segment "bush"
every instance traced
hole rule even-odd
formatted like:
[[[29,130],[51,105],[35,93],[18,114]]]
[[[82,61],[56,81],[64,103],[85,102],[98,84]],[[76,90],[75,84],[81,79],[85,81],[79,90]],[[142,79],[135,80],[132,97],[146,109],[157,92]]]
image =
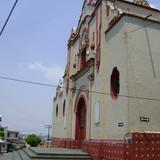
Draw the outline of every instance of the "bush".
[[[38,145],[38,143],[39,145],[41,141],[40,137],[36,136],[38,135],[33,134],[32,135],[28,135],[26,139],[25,139],[27,143],[28,144],[32,147],[37,147]]]
[[[0,138],[3,139],[4,139],[5,135],[5,132],[4,131],[0,131]]]

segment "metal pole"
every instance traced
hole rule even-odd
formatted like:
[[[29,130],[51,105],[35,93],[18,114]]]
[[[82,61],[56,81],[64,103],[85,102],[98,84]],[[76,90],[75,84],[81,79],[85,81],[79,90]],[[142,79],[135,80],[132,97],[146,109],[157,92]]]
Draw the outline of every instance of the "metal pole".
[[[51,125],[45,125],[45,128],[49,129],[48,130],[47,143],[47,147],[49,147],[50,134]]]

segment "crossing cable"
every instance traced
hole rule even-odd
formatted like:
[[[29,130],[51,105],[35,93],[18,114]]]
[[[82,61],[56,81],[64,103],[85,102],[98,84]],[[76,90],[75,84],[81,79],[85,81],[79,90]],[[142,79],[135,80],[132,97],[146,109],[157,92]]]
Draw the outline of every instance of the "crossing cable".
[[[0,32],[0,36],[1,36],[10,18],[17,4],[18,0],[16,0],[7,18]]]
[[[145,26],[139,27],[137,28],[126,33],[132,33],[140,30],[150,26],[158,22],[159,23],[160,22],[158,18],[158,21],[155,21],[151,19],[147,19],[153,15],[151,14],[145,17],[144,18],[145,23],[147,21],[145,20],[153,21],[149,23],[144,25]]]
[[[44,86],[49,87],[56,88],[58,87],[63,89],[67,89],[67,87],[63,87],[62,85],[62,87],[57,85],[47,84],[49,83],[43,83],[30,81],[17,79],[8,77],[0,76],[0,79],[14,81],[18,82],[31,84],[36,85]],[[143,97],[137,96],[133,96],[120,94],[117,96],[124,98],[138,99],[143,100],[153,101],[157,101],[160,102],[160,99],[156,98]],[[103,95],[107,95],[112,96],[113,94],[105,92],[96,91],[92,91],[83,89],[70,88],[68,89],[75,91],[73,90],[86,92],[93,93]]]

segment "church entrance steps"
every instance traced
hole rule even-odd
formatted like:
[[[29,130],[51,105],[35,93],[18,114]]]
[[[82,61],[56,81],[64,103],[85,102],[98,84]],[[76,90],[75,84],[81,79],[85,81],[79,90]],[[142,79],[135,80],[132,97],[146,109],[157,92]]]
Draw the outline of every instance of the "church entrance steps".
[[[53,160],[91,160],[91,157],[86,153],[79,150],[75,150],[59,148],[28,148],[30,149],[25,149],[18,151],[22,160],[33,160],[31,159],[38,160],[50,160],[48,159]]]

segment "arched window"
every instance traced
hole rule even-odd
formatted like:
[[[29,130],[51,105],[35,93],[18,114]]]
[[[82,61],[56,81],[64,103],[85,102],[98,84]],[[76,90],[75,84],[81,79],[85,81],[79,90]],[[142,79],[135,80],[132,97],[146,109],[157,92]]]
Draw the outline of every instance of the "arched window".
[[[63,118],[65,115],[65,101],[64,99],[63,108]]]
[[[82,69],[86,64],[86,47],[81,54],[81,59],[80,68]]]
[[[56,118],[58,115],[58,105],[57,103],[56,110]]]
[[[120,76],[119,78],[120,74],[117,68],[118,67],[113,67],[115,68],[113,69],[110,81],[110,93],[113,100],[115,100],[119,97],[118,96],[120,89],[120,85],[119,80],[120,82]]]

